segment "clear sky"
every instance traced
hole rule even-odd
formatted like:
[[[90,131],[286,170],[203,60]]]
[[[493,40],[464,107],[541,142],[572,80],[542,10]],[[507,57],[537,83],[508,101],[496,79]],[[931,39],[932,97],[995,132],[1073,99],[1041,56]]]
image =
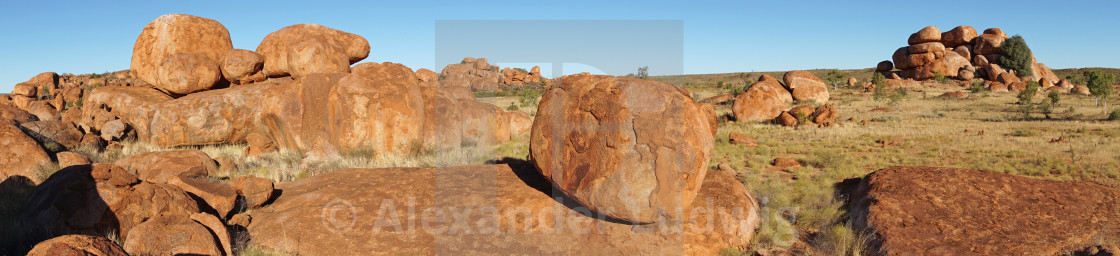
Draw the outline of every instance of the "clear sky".
[[[363,36],[371,43],[372,52],[365,61],[402,63],[415,69],[426,68],[439,72],[446,63],[436,63],[435,28],[437,21],[456,20],[679,20],[683,25],[683,73],[692,74],[827,68],[850,69],[873,67],[879,61],[889,59],[894,50],[905,45],[909,34],[931,24],[946,30],[959,25],[969,25],[981,30],[990,27],[999,27],[1009,34],[1022,34],[1039,60],[1053,68],[1096,67],[1120,67],[1120,1],[896,1],[654,1],[612,2],[588,1],[488,1],[482,0],[433,2],[411,1],[265,1],[5,1],[0,4],[0,92],[10,92],[14,85],[44,71],[81,74],[128,69],[133,43],[143,27],[158,16],[170,13],[182,13],[216,19],[229,30],[235,48],[254,50],[266,34],[292,24],[316,23]],[[649,68],[652,75],[668,74],[654,66]],[[548,31],[516,31],[520,33],[552,33]],[[520,50],[533,50],[533,45],[524,45]]]

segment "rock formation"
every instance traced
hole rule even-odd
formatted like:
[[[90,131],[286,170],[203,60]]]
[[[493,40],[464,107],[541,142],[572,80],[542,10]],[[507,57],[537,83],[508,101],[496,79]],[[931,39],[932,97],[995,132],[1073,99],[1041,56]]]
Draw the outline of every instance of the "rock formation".
[[[692,202],[707,170],[713,144],[707,115],[685,90],[672,84],[635,78],[580,74],[562,77],[542,98],[533,126],[530,144],[530,156],[538,170],[558,189],[595,212],[623,220],[641,223],[650,223],[679,217],[681,208]]]
[[[495,65],[490,65],[486,58],[479,58],[467,57],[462,60],[460,64],[452,64],[448,65],[442,70],[439,80],[443,86],[450,87],[469,88],[473,91],[496,91],[506,88],[519,87],[525,85],[546,83],[550,80],[541,77],[539,66],[535,66],[529,71],[508,68],[502,69]]]

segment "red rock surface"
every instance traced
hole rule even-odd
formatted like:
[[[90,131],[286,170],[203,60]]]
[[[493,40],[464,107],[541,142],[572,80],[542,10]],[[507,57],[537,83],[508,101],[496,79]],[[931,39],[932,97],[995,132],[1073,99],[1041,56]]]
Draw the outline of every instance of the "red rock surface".
[[[118,245],[109,239],[102,237],[83,235],[66,235],[53,238],[39,243],[26,255],[31,256],[68,256],[72,255],[81,256],[127,256],[128,254]]]
[[[461,254],[604,255],[627,254],[715,255],[721,250],[731,247],[743,249],[750,241],[759,222],[756,202],[745,188],[730,174],[714,172],[706,176],[697,198],[683,212],[687,214],[681,223],[634,225],[606,219],[574,203],[549,187],[549,182],[530,169],[511,170],[507,165],[489,165],[438,168],[349,169],[315,176],[279,186],[283,193],[272,205],[254,211],[252,222],[248,229],[255,243],[276,251],[306,255],[337,255],[358,252],[374,252],[390,254]],[[670,228],[681,228],[675,232],[667,232]]]
[[[134,45],[130,71],[136,77],[159,88],[175,92],[180,90],[161,87],[161,78],[168,78],[159,73],[160,66],[164,64],[167,58],[177,54],[201,54],[213,63],[217,62],[226,51],[232,49],[232,43],[229,33],[225,27],[215,20],[183,14],[167,14],[159,17],[143,28]],[[180,74],[187,78],[202,75],[185,72]],[[207,89],[214,84],[208,84]]]
[[[761,81],[757,82],[752,85],[744,92],[737,95],[734,103],[731,109],[736,120],[742,122],[763,121],[767,121],[776,117],[784,111],[789,110],[793,101],[792,95],[775,79],[771,77],[767,79],[765,78],[769,76],[763,76]]]
[[[370,45],[366,39],[357,35],[316,24],[298,24],[283,28],[267,35],[258,46],[256,52],[264,56],[263,72],[268,76],[273,77],[291,74],[297,80],[305,75],[327,73],[349,73],[350,65],[368,57],[370,50]]]
[[[851,211],[856,228],[868,228],[874,235],[872,250],[884,255],[1054,255],[1064,250],[1080,249],[1093,244],[1096,235],[1114,236],[1120,192],[1114,189],[1088,182],[1056,182],[983,171],[929,167],[893,167],[874,172],[862,180],[852,196]]]

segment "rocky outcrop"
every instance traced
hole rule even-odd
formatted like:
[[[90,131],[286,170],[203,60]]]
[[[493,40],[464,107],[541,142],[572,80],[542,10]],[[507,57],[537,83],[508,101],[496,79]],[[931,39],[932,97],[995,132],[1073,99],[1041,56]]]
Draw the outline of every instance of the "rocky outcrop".
[[[442,86],[449,87],[469,88],[473,91],[495,91],[505,88],[519,87],[524,85],[545,83],[549,81],[541,76],[539,66],[535,66],[529,71],[518,69],[507,68],[499,70],[499,67],[490,65],[486,58],[480,58],[466,57],[458,64],[448,64],[441,72],[439,81]]]
[[[1000,173],[970,170],[928,167],[894,167],[877,171],[862,179],[851,198],[852,219],[858,229],[866,228],[873,235],[870,249],[884,255],[916,255],[920,254],[961,255],[972,254],[985,255],[1004,254],[1023,255],[1027,254],[1052,255],[1065,251],[1081,249],[1094,244],[1094,237],[1116,235],[1103,230],[1111,230],[1116,221],[1120,193],[1114,189],[1088,182],[1062,182],[1041,180]]]
[[[144,27],[134,46],[130,70],[134,76],[160,89],[173,94],[184,94],[209,89],[216,85],[220,77],[220,72],[217,67],[217,62],[225,52],[233,48],[229,33],[225,27],[216,21],[205,18],[182,14],[169,14],[161,16]]]
[[[687,92],[672,84],[634,78],[579,74],[560,78],[555,86],[543,95],[534,121],[530,143],[530,156],[538,170],[558,189],[595,212],[623,220],[641,223],[650,223],[680,217],[679,210],[691,203],[706,172],[713,144],[708,118]]]
[[[248,229],[255,243],[280,252],[304,255],[332,255],[372,251],[390,254],[500,254],[519,253],[540,255],[565,254],[585,255],[654,254],[713,255],[726,248],[743,248],[749,243],[760,221],[756,202],[742,184],[729,174],[714,172],[705,175],[696,199],[683,210],[682,221],[645,225],[635,225],[607,219],[574,203],[549,187],[549,182],[530,168],[514,170],[505,165],[437,168],[348,169],[323,174],[278,186],[283,192],[273,204],[253,211],[253,219]]]

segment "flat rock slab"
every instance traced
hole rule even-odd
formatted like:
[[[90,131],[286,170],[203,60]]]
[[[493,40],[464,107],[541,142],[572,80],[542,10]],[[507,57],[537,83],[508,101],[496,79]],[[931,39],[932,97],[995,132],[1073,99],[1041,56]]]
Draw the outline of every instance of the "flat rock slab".
[[[1115,224],[1120,196],[1117,190],[1089,182],[1063,182],[1042,180],[1006,174],[973,170],[927,167],[893,167],[874,172],[862,180],[852,195],[852,215],[857,226],[866,228],[877,237],[872,243],[872,249],[883,255],[1054,255],[1063,251],[1080,249],[1093,245],[1102,238],[1115,239],[1117,234]]]
[[[713,255],[725,248],[747,246],[758,224],[757,204],[742,185],[730,175],[709,174],[696,200],[687,208],[684,223],[637,225],[606,219],[562,196],[561,192],[552,190],[548,181],[531,169],[512,170],[505,165],[437,168],[350,169],[323,174],[278,186],[280,196],[269,206],[254,210],[252,222],[248,228],[253,243],[278,251],[303,255],[338,255],[375,253],[392,255],[475,254],[580,255],[655,254],[660,255]]]

